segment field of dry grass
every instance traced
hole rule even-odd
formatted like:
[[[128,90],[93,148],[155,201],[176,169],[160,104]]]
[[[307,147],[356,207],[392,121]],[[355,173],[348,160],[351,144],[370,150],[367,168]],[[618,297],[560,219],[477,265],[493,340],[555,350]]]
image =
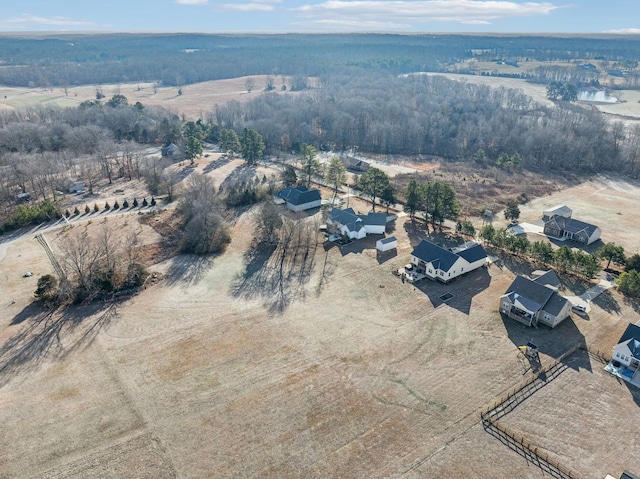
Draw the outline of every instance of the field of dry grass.
[[[216,104],[224,104],[231,100],[243,102],[251,100],[262,93],[266,85],[267,76],[263,75],[250,76],[254,84],[250,93],[247,89],[247,77],[211,81],[182,86],[182,95],[178,94],[179,87],[165,87],[150,83],[127,83],[115,85],[87,85],[67,88],[66,93],[63,88],[56,87],[49,89],[36,88],[32,89],[22,88],[0,87],[0,110],[15,109],[44,104],[52,104],[64,106],[73,106],[87,100],[95,100],[97,90],[101,91],[107,99],[118,93],[126,96],[130,104],[137,102],[150,106],[163,106],[189,119],[206,118],[207,114],[213,111]],[[283,82],[290,87],[289,78],[274,77],[275,92],[282,94],[292,94],[288,90],[282,93],[281,88]]]
[[[520,325],[502,320],[495,310],[496,299],[524,266],[507,260],[504,267],[478,271],[448,286],[428,282],[417,287],[401,283],[390,271],[407,262],[412,247],[426,232],[402,218],[393,231],[400,241],[397,256],[377,256],[372,238],[341,249],[319,247],[308,265],[309,273],[303,285],[295,282],[295,271],[285,286],[289,299],[281,313],[268,309],[273,293],[268,282],[256,280],[255,273],[273,274],[267,258],[245,255],[251,244],[251,215],[247,212],[234,224],[232,244],[223,255],[212,258],[176,257],[155,266],[166,279],[126,302],[83,306],[50,315],[29,305],[38,275],[50,271],[45,254],[29,234],[6,245],[6,255],[0,263],[5,314],[0,331],[0,419],[5,428],[0,440],[0,477],[120,477],[134,472],[140,477],[435,477],[476,476],[480,471],[498,477],[541,477],[541,472],[482,430],[477,413],[487,402],[523,378],[515,346],[533,339],[548,362],[582,339],[597,348],[608,349],[627,323],[640,317],[615,291],[597,301],[588,320],[572,317],[555,330],[529,330]],[[630,422],[640,419],[639,408],[626,408]],[[438,297],[449,290],[455,296],[445,304]],[[28,264],[35,277],[20,277]],[[562,389],[554,401],[563,402]]]

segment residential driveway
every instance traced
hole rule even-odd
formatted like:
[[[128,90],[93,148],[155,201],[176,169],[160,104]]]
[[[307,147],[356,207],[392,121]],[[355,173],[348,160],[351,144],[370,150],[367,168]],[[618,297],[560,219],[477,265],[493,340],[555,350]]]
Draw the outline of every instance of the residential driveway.
[[[543,234],[543,226],[538,225],[529,223],[518,223],[520,224],[509,227],[509,231],[511,231],[515,235],[522,235],[528,233],[534,233]]]
[[[585,307],[588,314],[591,309],[590,302],[598,296],[607,290],[615,286],[614,282],[607,279],[605,274],[601,273],[605,277],[601,277],[599,283],[588,289],[586,292],[579,296],[565,296],[574,306],[581,305]]]

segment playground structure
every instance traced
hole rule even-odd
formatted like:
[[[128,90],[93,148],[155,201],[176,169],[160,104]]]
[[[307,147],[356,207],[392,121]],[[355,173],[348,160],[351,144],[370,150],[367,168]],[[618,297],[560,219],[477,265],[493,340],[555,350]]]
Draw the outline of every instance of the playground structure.
[[[528,342],[527,344],[522,346],[518,346],[518,354],[517,358],[523,368],[523,376],[527,371],[531,370],[536,374],[541,368],[541,364],[539,356],[539,352],[538,348],[534,343]]]

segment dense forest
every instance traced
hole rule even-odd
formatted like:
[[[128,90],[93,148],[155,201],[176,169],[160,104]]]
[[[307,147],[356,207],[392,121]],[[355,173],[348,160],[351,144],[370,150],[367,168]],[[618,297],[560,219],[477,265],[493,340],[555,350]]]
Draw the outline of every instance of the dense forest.
[[[587,172],[606,171],[624,172],[636,177],[639,173],[640,133],[637,127],[629,132],[621,122],[611,123],[596,111],[565,102],[559,102],[553,107],[545,107],[517,90],[490,87],[454,81],[441,76],[413,75],[402,77],[382,73],[373,78],[366,71],[353,69],[341,75],[322,76],[320,88],[293,97],[266,93],[248,104],[232,102],[215,110],[210,119],[222,128],[241,130],[247,127],[260,131],[267,147],[273,150],[293,148],[296,143],[305,143],[332,150],[346,150],[357,146],[360,152],[441,157],[449,160],[474,162],[478,166],[496,163],[502,155],[518,155],[519,166],[536,171],[567,170]]]
[[[424,71],[446,71],[461,60],[472,58],[493,61],[507,58],[544,61],[601,60],[612,62],[637,61],[640,48],[640,39],[636,36],[598,36],[582,37],[458,35],[338,34],[309,35],[293,34],[264,35],[174,34],[67,34],[43,35],[37,37],[0,35],[0,84],[28,87],[45,87],[144,81],[159,81],[164,85],[181,85],[203,81],[259,74],[316,76],[330,73],[345,66],[357,66],[373,71],[385,71],[396,74]]]

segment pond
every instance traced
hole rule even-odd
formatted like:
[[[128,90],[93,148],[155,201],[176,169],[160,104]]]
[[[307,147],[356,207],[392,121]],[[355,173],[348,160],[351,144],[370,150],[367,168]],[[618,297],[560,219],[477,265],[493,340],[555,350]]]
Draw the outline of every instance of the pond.
[[[578,93],[578,100],[585,101],[597,102],[606,103],[618,103],[618,98],[608,95],[606,91],[601,90],[597,91],[593,91],[583,90]]]

